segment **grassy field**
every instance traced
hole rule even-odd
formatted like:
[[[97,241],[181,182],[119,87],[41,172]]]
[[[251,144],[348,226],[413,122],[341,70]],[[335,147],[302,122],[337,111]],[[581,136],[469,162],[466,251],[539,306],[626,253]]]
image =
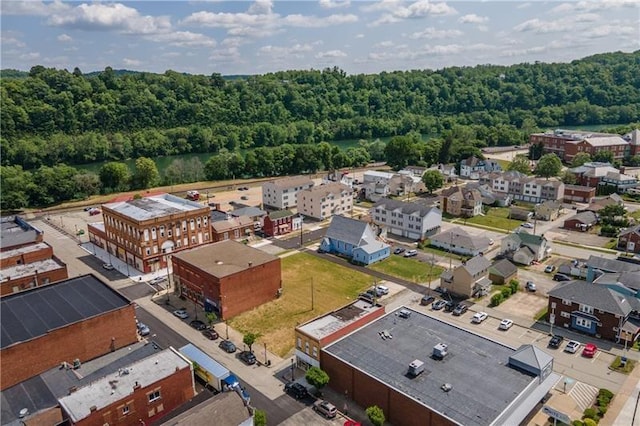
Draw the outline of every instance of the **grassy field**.
[[[523,223],[522,221],[518,220],[509,219],[509,209],[504,207],[502,208],[489,208],[485,215],[486,216],[476,216],[468,219],[466,222],[506,230],[513,230]]]
[[[430,274],[430,265],[416,260],[402,257],[402,256],[393,255],[383,261],[373,264],[368,268],[375,270],[407,280],[420,283],[430,281],[439,277],[444,269],[436,265],[432,266]]]
[[[640,221],[640,210],[635,210],[637,211],[628,214],[628,216],[633,217],[636,221],[636,222]]]
[[[354,300],[360,292],[373,285],[373,278],[367,275],[335,264],[308,254],[301,253],[282,258],[282,271],[283,293],[280,298],[236,317],[229,321],[230,325],[243,334],[249,332],[257,333],[261,336],[258,340],[258,347],[266,342],[268,350],[282,357],[289,356],[294,347],[294,328],[301,323],[342,306]],[[311,305],[311,296],[312,282],[314,291],[314,310]]]

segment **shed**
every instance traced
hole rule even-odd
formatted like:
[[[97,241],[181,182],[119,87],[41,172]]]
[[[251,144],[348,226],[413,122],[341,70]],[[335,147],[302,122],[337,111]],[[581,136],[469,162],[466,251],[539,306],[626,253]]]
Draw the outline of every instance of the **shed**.
[[[517,278],[517,274],[518,270],[516,266],[507,259],[502,259],[495,262],[489,269],[489,279],[495,284],[503,284],[507,283],[511,280]]]

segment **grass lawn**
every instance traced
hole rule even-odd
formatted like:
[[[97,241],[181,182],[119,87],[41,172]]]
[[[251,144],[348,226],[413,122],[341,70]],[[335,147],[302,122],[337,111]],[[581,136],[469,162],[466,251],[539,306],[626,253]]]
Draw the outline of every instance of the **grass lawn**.
[[[635,365],[635,361],[631,359],[627,359],[627,361],[624,367],[621,364],[621,356],[617,356],[610,366],[609,368],[613,370],[624,374],[628,374],[634,369]]]
[[[634,212],[628,214],[628,216],[633,217],[636,221],[640,221],[640,210],[638,210]]]
[[[506,230],[513,230],[523,223],[522,221],[518,220],[509,219],[509,209],[505,207],[497,207],[493,208],[489,208],[485,214],[485,216],[477,216],[467,219],[467,222],[480,225]]]
[[[511,161],[500,159],[498,159],[494,161],[496,161],[500,164],[501,168],[506,171],[511,163]]]
[[[412,259],[393,255],[383,261],[374,264],[368,267],[375,270],[407,280],[415,282],[427,282],[439,277],[444,269],[436,265],[431,268],[429,264]]]
[[[367,275],[305,253],[301,253],[282,258],[282,273],[283,293],[281,297],[238,316],[229,321],[230,325],[243,334],[249,332],[257,333],[261,336],[257,341],[256,349],[266,343],[268,350],[282,357],[289,355],[294,347],[294,328],[303,322],[333,310],[354,300],[360,292],[373,285],[373,278]],[[311,291],[312,281],[314,292],[314,310],[311,309]]]

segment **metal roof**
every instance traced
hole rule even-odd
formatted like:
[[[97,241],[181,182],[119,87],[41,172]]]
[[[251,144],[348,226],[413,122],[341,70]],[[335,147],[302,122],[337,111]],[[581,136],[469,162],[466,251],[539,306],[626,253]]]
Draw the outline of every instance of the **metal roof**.
[[[517,267],[507,259],[502,259],[495,262],[489,269],[490,273],[496,273],[503,277],[508,277],[516,273],[517,273]]]
[[[92,275],[85,275],[56,283],[58,284],[38,287],[18,293],[8,295],[0,299],[1,347],[3,349],[17,343],[30,340],[46,334],[52,330],[128,306],[131,302],[125,297]]]
[[[175,214],[203,209],[208,215],[209,208],[196,202],[168,194],[163,194],[156,196],[148,197],[113,203],[103,205],[103,208],[111,210],[129,218],[133,220],[140,221],[163,217]]]
[[[585,281],[578,280],[561,283],[548,292],[548,296],[566,300],[570,300],[576,303],[587,305],[599,310],[613,314],[625,316],[631,312],[632,308],[625,296],[605,286],[592,284]]]
[[[486,250],[490,244],[489,238],[482,236],[475,236],[468,233],[467,231],[460,227],[456,227],[431,237],[431,242],[435,241],[443,244],[450,245],[453,241],[456,247],[465,248],[473,250]]]
[[[254,206],[248,206],[246,207],[238,208],[228,212],[230,215],[238,217],[239,216],[257,217],[266,215],[267,213],[266,211]]]
[[[306,334],[319,340],[331,334],[369,314],[374,311],[385,308],[378,305],[373,305],[362,300],[358,300],[350,304],[330,313],[310,321],[297,327],[298,330]]]
[[[344,216],[336,215],[332,217],[330,225],[326,231],[325,238],[336,239],[334,240],[342,241],[357,246],[359,246],[369,225],[365,222],[356,219],[348,218]]]
[[[326,353],[339,359],[400,393],[462,425],[469,426],[489,425],[510,409],[513,401],[530,390],[538,378],[508,366],[509,357],[515,353],[514,349],[413,310],[409,318],[403,319],[396,316],[396,310],[346,336],[323,349]],[[416,358],[424,362],[425,371],[416,378],[410,378],[406,375],[409,364]],[[431,359],[432,348],[439,343],[447,344],[449,353],[442,361]],[[440,386],[449,382],[454,388],[448,392],[442,391]],[[385,331],[393,338],[382,339],[379,333]]]

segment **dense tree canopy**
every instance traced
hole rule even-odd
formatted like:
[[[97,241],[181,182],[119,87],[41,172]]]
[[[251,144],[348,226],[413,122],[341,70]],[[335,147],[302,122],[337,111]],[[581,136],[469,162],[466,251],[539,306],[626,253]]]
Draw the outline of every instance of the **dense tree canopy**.
[[[562,169],[562,163],[559,157],[555,154],[544,154],[540,159],[537,164],[535,169],[535,173],[537,176],[549,178],[550,177],[554,177],[559,175]]]

